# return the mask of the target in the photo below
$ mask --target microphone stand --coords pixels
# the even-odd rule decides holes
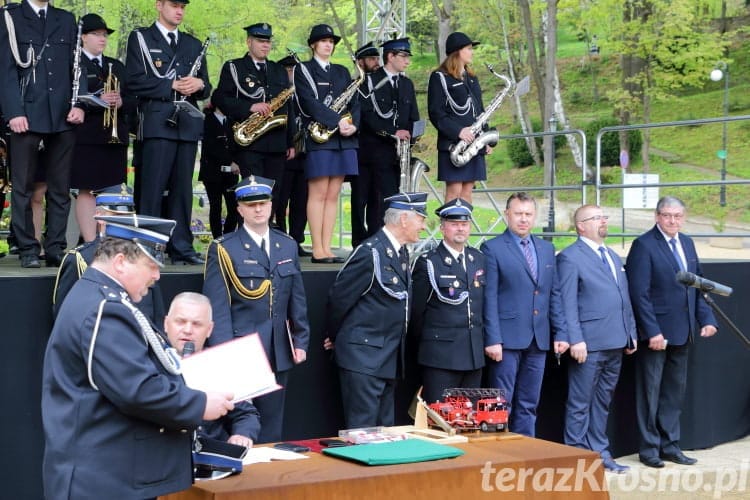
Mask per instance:
[[[701,289],[702,296],[716,314],[728,325],[730,330],[744,343],[745,347],[750,348],[750,341],[731,320],[713,300],[708,291],[702,291]]]

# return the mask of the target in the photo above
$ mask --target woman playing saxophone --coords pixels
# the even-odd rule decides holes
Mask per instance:
[[[446,182],[445,202],[458,198],[472,202],[472,190],[475,182],[486,179],[486,165],[484,155],[491,151],[489,145],[462,167],[455,166],[450,160],[450,146],[462,140],[471,143],[476,138],[470,127],[484,110],[480,85],[470,65],[473,59],[473,47],[480,43],[472,40],[465,33],[455,32],[449,35],[446,41],[446,58],[438,69],[431,74],[428,89],[428,110],[430,121],[438,131],[438,180]]]

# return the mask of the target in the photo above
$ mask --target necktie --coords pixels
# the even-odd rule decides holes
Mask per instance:
[[[38,14],[42,27],[46,26],[45,25],[46,17],[46,11],[45,9],[41,9]]]
[[[457,260],[465,272],[466,269],[465,263],[464,261],[464,257],[463,253],[462,253],[458,255]]]
[[[529,240],[525,238],[521,240],[521,244],[523,249],[524,256],[534,281],[537,281],[537,271]]]
[[[328,72],[329,70],[330,65],[328,64],[326,64],[323,69],[324,69],[325,72]]]
[[[669,241],[673,255],[678,264],[678,266],[681,271],[686,271],[685,266],[676,246],[676,239],[672,237]]]
[[[263,263],[267,268],[270,267],[270,262],[268,253],[266,247],[266,242],[265,238],[262,238],[260,243],[261,257],[263,260],[262,264]]]
[[[606,254],[607,250],[604,246],[600,246],[598,249],[599,252],[603,263],[607,269],[613,276],[616,281],[616,276],[612,267],[610,264]]]
[[[176,36],[173,32],[169,32],[168,35],[170,48],[174,51],[175,51],[177,47]]]
[[[399,76],[397,75],[393,75],[392,78],[392,85],[394,89],[396,89],[398,88],[398,84]]]
[[[92,62],[96,67],[99,71],[101,68],[101,63],[99,59],[99,58],[96,58],[96,57],[91,60]]]
[[[402,270],[405,271],[408,269],[409,265],[409,260],[408,251],[405,245],[402,245],[400,249],[399,250],[399,256],[401,264]]]
[[[265,73],[266,68],[266,64],[264,63],[257,63],[257,68],[260,73]]]

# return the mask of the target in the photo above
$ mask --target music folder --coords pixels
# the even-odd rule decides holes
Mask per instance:
[[[189,102],[184,100],[178,100],[173,102],[176,107],[185,112],[190,116],[194,118],[199,118],[203,119],[204,115],[199,109]]]
[[[94,106],[94,105],[99,106],[105,108],[109,108],[109,104],[94,94],[87,94],[85,95],[79,95],[78,100],[79,102]]]
[[[254,333],[200,351],[181,361],[182,374],[188,387],[206,392],[230,392],[234,394],[233,403],[250,399],[281,389],[272,370],[258,334]]]

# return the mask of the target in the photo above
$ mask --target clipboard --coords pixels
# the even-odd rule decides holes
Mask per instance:
[[[206,392],[230,392],[234,394],[233,402],[248,400],[281,389],[272,370],[258,333],[254,333],[200,351],[181,361],[182,375],[188,387]]]

